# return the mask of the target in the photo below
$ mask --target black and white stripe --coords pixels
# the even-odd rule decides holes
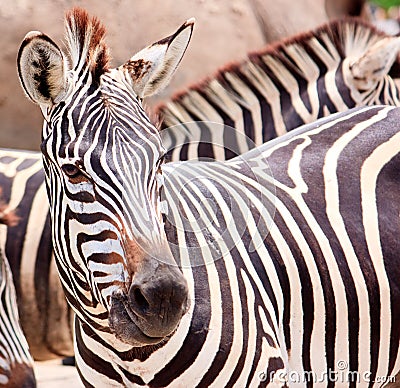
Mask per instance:
[[[1,149],[0,154],[0,186],[2,190],[2,199],[7,205],[7,211],[13,211],[18,218],[18,222],[12,225],[3,226],[2,237],[4,241],[4,251],[9,261],[13,275],[17,298],[21,325],[28,342],[32,356],[37,360],[46,360],[73,355],[72,328],[73,314],[65,299],[57,272],[52,246],[50,220],[44,177],[42,158],[40,153],[16,150]]]
[[[249,56],[248,60],[220,71],[217,76],[186,92],[164,106],[160,111],[164,118],[162,137],[163,143],[169,151],[167,156],[174,161],[189,159],[210,158],[221,160],[243,152],[267,140],[328,113],[359,105],[383,103],[398,104],[398,90],[390,73],[384,72],[377,85],[360,93],[349,68],[349,63],[354,63],[367,53],[383,62],[388,46],[396,52],[397,39],[386,37],[364,23],[353,20],[332,23],[317,30],[289,40],[274,47]],[[5,249],[13,270],[22,321],[33,356],[37,359],[44,359],[72,355],[72,345],[71,312],[65,304],[55,270],[51,243],[50,218],[45,205],[44,175],[39,154],[0,150],[1,164],[0,184],[7,192],[7,200],[11,202],[10,206],[16,210],[21,220],[16,226],[8,229]]]

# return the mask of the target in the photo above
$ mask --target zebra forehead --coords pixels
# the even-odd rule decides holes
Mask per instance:
[[[65,25],[66,33],[67,48],[71,57],[73,70],[80,70],[81,67],[88,66],[93,76],[94,80],[98,80],[102,74],[108,70],[110,57],[108,48],[105,42],[106,29],[102,23],[95,17],[89,17],[87,11],[76,7],[66,13]]]

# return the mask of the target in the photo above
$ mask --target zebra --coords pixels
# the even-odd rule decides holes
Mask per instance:
[[[318,29],[293,38],[250,55],[248,61],[228,66],[213,77],[181,94],[158,110],[159,114],[164,117],[161,134],[164,146],[168,149],[167,159],[172,161],[209,158],[223,160],[244,152],[269,139],[326,114],[355,106],[384,103],[397,105],[399,92],[395,82],[397,62],[391,67],[398,49],[399,38],[394,38],[383,35],[367,24],[354,19],[327,24]],[[8,228],[4,236],[6,253],[12,267],[19,304],[21,321],[34,359],[42,360],[73,355],[72,332],[73,313],[65,302],[55,267],[51,242],[50,217],[46,206],[44,177],[40,153],[36,153],[11,150],[0,150],[0,186],[5,189],[10,207],[16,211],[21,219],[15,227]],[[371,78],[370,74],[374,75],[375,83],[366,84],[363,74]],[[285,74],[286,84],[281,81]],[[276,101],[282,101],[278,108]]]
[[[204,158],[222,160],[243,152],[276,135],[276,131],[281,134],[295,127],[328,113],[364,104],[379,103],[398,104],[398,90],[392,77],[396,74],[393,68],[387,73],[394,60],[399,39],[383,35],[370,26],[355,19],[330,23],[318,29],[290,39],[276,46],[266,48],[249,56],[249,60],[220,71],[216,76],[189,90],[158,110],[164,120],[161,126],[163,143],[169,151],[168,158],[173,161]],[[0,186],[7,189],[7,197],[22,219],[19,223],[6,231],[6,253],[13,271],[22,322],[34,359],[42,360],[73,355],[72,338],[72,324],[73,314],[64,301],[52,254],[50,226],[50,217],[44,204],[45,188],[40,153],[35,154],[11,150],[0,150]],[[278,80],[289,71],[292,75],[286,78],[294,83],[293,76],[304,90],[316,90],[321,103],[319,109],[313,93],[299,101],[291,96]],[[375,74],[377,85],[360,86],[362,72]],[[272,96],[285,101],[278,113],[266,107]],[[268,101],[259,97],[266,82],[271,86],[268,90]],[[258,72],[267,67],[259,66],[260,61],[270,65],[264,80]],[[349,69],[349,60],[358,70],[358,79]],[[297,68],[286,58],[297,54]],[[255,79],[251,79],[250,72],[255,72]],[[358,92],[362,87],[366,88],[362,93]],[[192,120],[203,119],[201,123]]]
[[[223,67],[213,76],[178,93],[172,100],[161,104],[156,110],[162,118],[162,129],[170,129],[163,133],[163,142],[169,151],[168,156],[171,161],[199,159],[224,160],[232,158],[306,123],[312,122],[329,114],[359,106],[383,104],[399,106],[398,69],[397,57],[400,47],[400,37],[387,36],[370,25],[357,19],[344,19],[325,24],[319,28],[249,54],[246,60]]]
[[[286,386],[293,381],[293,372],[308,378],[325,376],[319,385],[335,385],[330,372],[355,380],[338,385],[377,386],[379,379],[396,374],[400,368],[399,346],[398,227],[400,208],[398,201],[399,108],[391,106],[364,107],[341,113],[304,126],[225,163],[189,161],[163,164],[165,151],[160,135],[143,110],[142,99],[166,85],[185,52],[192,33],[193,20],[186,21],[176,33],[140,51],[119,68],[109,68],[104,26],[81,9],[74,9],[66,15],[69,61],[51,38],[37,31],[27,34],[18,52],[18,73],[26,96],[41,107],[44,117],[41,149],[44,162],[56,261],[66,296],[75,312],[75,353],[80,376],[85,386]],[[306,380],[299,380],[296,385],[305,386]]]
[[[29,352],[29,347],[19,322],[18,309],[14,285],[11,270],[7,259],[4,255],[4,250],[2,246],[0,249],[0,351],[0,385],[7,387],[22,387],[27,388],[36,387],[36,381],[33,368],[33,360]],[[17,220],[13,213],[4,211],[6,207],[2,202],[0,208],[0,221],[1,227],[14,224]]]
[[[262,122],[270,135],[264,135],[257,119],[257,103],[251,91],[261,87],[247,86],[242,81],[250,82],[252,78],[244,76],[250,72],[242,69],[252,68],[261,60],[267,63],[277,61],[283,74],[293,70],[293,64],[283,59],[290,53],[301,53],[308,61],[314,58],[305,56],[313,47],[320,46],[326,69],[315,60],[320,69],[317,81],[307,73],[295,72],[300,86],[308,82],[306,89],[312,90],[316,84],[325,84],[327,90],[325,94],[318,90],[322,103],[317,115],[362,104],[379,103],[398,103],[398,91],[392,78],[386,74],[394,58],[393,54],[386,62],[381,59],[394,52],[399,38],[390,38],[379,33],[367,24],[354,20],[329,23],[317,30],[291,39],[275,47],[266,49],[249,57],[249,62],[230,66],[230,70],[223,70],[213,78],[186,93],[160,109],[161,115],[165,116],[162,135],[163,142],[170,151],[171,161],[209,157],[222,160],[244,151],[273,136],[276,128],[280,128],[276,115],[271,114],[271,110],[262,112]],[[17,152],[13,150],[0,150],[0,185],[7,188],[8,197],[22,219],[17,225],[8,229],[6,235],[6,254],[10,261],[15,280],[22,324],[35,359],[42,360],[73,355],[72,338],[72,313],[64,301],[53,258],[50,233],[50,217],[43,203],[45,195],[44,175],[42,171],[40,154]],[[361,66],[371,63],[382,72],[374,72],[382,78],[377,78],[379,96],[372,85],[362,93],[349,91],[355,84],[351,72],[344,77],[350,59],[366,72],[374,73],[373,68]],[[303,103],[304,109],[297,108],[302,102],[287,99],[278,116],[287,117],[289,112],[296,110],[301,113],[285,123],[286,128],[282,133],[311,119],[304,116],[307,100]],[[232,120],[225,115],[229,113],[227,107],[236,112],[243,112],[232,117],[246,117],[248,107],[254,120]],[[190,121],[199,118],[212,119],[214,123],[187,123],[183,126],[176,126],[181,121]],[[330,82],[328,74],[340,74],[334,78],[349,80],[347,84]],[[239,77],[242,83],[234,92],[232,77]],[[348,94],[343,105],[336,97]],[[226,135],[226,131],[234,133],[231,139]],[[283,89],[281,99],[289,94]],[[266,78],[274,81],[282,76]],[[275,83],[277,89],[282,88],[280,82]],[[166,124],[175,126],[165,130]],[[220,124],[234,125],[235,129]],[[226,106],[221,105],[221,101],[226,101]],[[198,147],[197,139],[202,138]],[[300,50],[309,47],[304,53]],[[334,58],[328,63],[328,57]],[[300,74],[306,74],[302,80]],[[215,99],[216,94],[222,98]],[[221,146],[226,149],[222,153]]]

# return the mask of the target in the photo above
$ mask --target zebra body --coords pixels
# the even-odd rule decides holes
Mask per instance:
[[[23,332],[19,321],[18,308],[12,274],[7,258],[4,255],[4,247],[0,247],[0,252],[0,353],[0,385],[5,387],[14,388],[22,387],[25,388],[36,387],[36,382],[33,369],[33,360],[29,352],[29,347]],[[5,219],[6,214],[1,213],[1,229],[7,223]]]
[[[361,105],[385,103],[398,105],[398,89],[393,78],[388,72],[398,45],[398,38],[390,38],[381,34],[366,24],[354,20],[331,23],[315,31],[288,40],[281,44],[250,55],[248,60],[220,71],[217,75],[179,95],[172,101],[159,109],[160,114],[164,117],[162,139],[172,161],[207,158],[221,160],[228,159],[304,123],[330,113]],[[16,211],[21,220],[16,226],[7,229],[5,250],[13,271],[19,303],[21,319],[33,356],[38,360],[73,355],[72,343],[71,312],[61,295],[60,284],[56,275],[51,243],[50,218],[44,200],[45,195],[44,178],[39,154],[0,150],[0,185],[5,189],[10,207]],[[374,75],[376,83],[367,87],[360,77],[361,68],[366,73],[373,73],[375,68],[382,68]],[[363,67],[368,58],[371,65]],[[358,74],[354,69],[354,64],[358,65]],[[35,294],[29,291],[36,288]]]
[[[2,190],[2,199],[7,205],[7,212],[14,212],[19,218],[18,222],[13,225],[4,226],[1,233],[4,249],[12,270],[15,285],[21,324],[28,342],[32,356],[37,360],[46,360],[73,355],[72,326],[73,314],[65,299],[57,272],[52,246],[51,238],[50,217],[48,209],[42,158],[40,153],[23,151],[1,149],[0,154],[0,186]]]
[[[171,249],[189,283],[191,305],[188,315],[184,316],[175,334],[159,350],[145,349],[136,352],[130,361],[126,360],[127,349],[113,349],[88,326],[78,321],[77,363],[85,385],[107,384],[145,386],[240,386],[291,385],[305,386],[307,382],[320,382],[315,386],[326,386],[337,378],[336,386],[350,386],[358,381],[358,386],[377,386],[398,373],[400,368],[399,339],[400,296],[397,285],[400,277],[397,238],[399,222],[398,175],[400,148],[399,109],[387,106],[360,109],[319,121],[225,163],[183,162],[163,165],[164,181],[162,199],[166,201],[166,230]],[[95,371],[100,362],[108,376],[100,376]]]
[[[227,160],[302,125],[333,113],[359,106],[382,104],[399,106],[399,89],[396,80],[398,76],[396,57],[400,47],[400,38],[386,36],[373,27],[358,20],[351,19],[329,23],[315,30],[286,40],[278,44],[250,54],[246,60],[226,66],[213,76],[183,91],[170,101],[158,107],[159,114],[163,117],[162,128],[168,130],[162,133],[163,143],[169,151],[171,161],[201,159]]]
[[[168,82],[189,43],[193,22],[188,21],[173,35],[141,51],[119,68],[109,69],[102,25],[79,9],[67,14],[67,41],[72,60],[68,63],[56,44],[47,36],[36,31],[27,35],[18,53],[19,75],[27,96],[40,105],[45,118],[42,147],[50,206],[53,242],[58,269],[68,300],[76,313],[76,361],[85,386],[267,386],[285,386],[290,372],[320,374],[345,370],[368,373],[373,382],[361,380],[357,386],[378,385],[377,379],[399,371],[398,278],[397,234],[400,209],[398,200],[399,108],[372,107],[339,114],[298,130],[225,163],[184,162],[162,165],[164,150],[159,133],[146,116],[140,100]],[[320,380],[320,386],[333,385],[334,381]]]

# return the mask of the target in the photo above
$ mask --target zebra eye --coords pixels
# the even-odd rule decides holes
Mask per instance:
[[[86,176],[85,175],[76,165],[72,164],[64,164],[61,168],[64,174],[68,177],[71,182],[76,183],[86,180]]]

